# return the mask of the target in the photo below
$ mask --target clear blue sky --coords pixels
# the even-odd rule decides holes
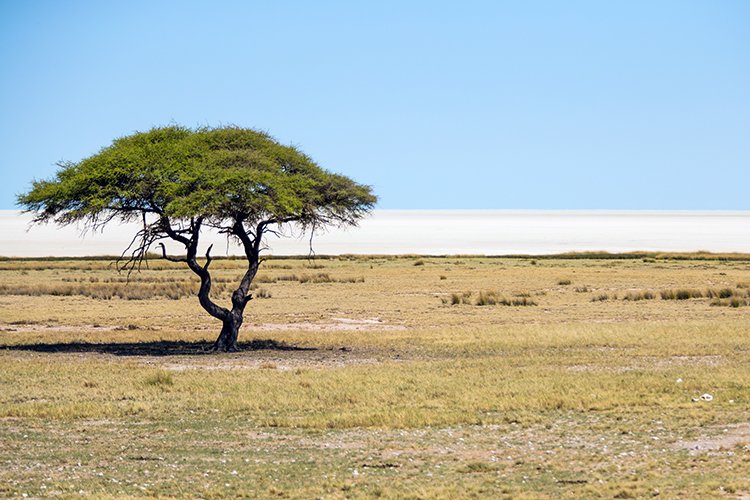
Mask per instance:
[[[190,126],[232,124],[267,130],[282,142],[297,144],[323,166],[374,186],[383,208],[614,209],[750,209],[750,2],[742,0],[700,1],[391,1],[364,2],[338,1],[78,1],[0,0],[0,208],[14,208],[15,195],[27,188],[31,179],[51,176],[58,160],[77,160],[94,153],[117,136],[173,122]]]

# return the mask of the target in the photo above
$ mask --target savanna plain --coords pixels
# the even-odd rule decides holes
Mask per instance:
[[[179,265],[156,259],[139,273],[117,274],[110,259],[0,259],[0,496],[323,497],[328,498],[389,497],[712,497],[749,498],[750,482],[750,256],[697,254],[591,254],[531,258],[346,256],[310,259],[270,259],[262,265],[241,333],[242,352],[216,355],[205,351],[221,327],[197,304],[197,279]],[[218,259],[213,262],[215,300],[225,303],[243,270],[243,260]]]

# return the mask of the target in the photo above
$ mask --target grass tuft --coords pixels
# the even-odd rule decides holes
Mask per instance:
[[[737,291],[730,288],[723,288],[721,289],[707,289],[705,293],[705,297],[710,298],[718,298],[722,299],[729,298],[736,295],[742,295]]]
[[[694,289],[670,289],[666,290],[661,290],[660,295],[663,300],[687,300],[693,298],[702,298],[703,294],[700,290]]]
[[[174,385],[174,380],[172,375],[170,372],[163,370],[159,370],[145,378],[144,383],[149,386],[160,387],[166,387]]]
[[[651,300],[656,298],[656,295],[652,292],[647,290],[645,291],[629,291],[624,295],[622,300],[627,301],[632,301]]]

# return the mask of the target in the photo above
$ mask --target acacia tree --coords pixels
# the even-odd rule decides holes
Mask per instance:
[[[263,132],[235,127],[189,129],[172,125],[120,138],[96,154],[79,162],[63,162],[53,179],[33,181],[31,191],[18,196],[18,202],[26,211],[35,213],[34,223],[52,222],[62,225],[81,223],[85,229],[98,230],[111,223],[140,221],[142,225],[119,261],[119,268],[130,272],[140,267],[150,249],[160,246],[162,258],[175,262],[183,262],[200,278],[199,303],[210,315],[222,321],[223,326],[213,348],[219,351],[237,350],[237,340],[246,306],[251,299],[250,286],[261,264],[264,236],[291,222],[305,230],[314,231],[316,227],[353,225],[372,208],[376,200],[369,186],[358,184],[346,177],[328,172],[296,148],[282,145]],[[214,228],[239,242],[247,260],[247,268],[231,298],[231,307],[222,307],[211,299],[210,245],[205,254],[205,261],[198,259],[200,234],[205,228]],[[184,256],[168,255],[162,240],[172,239],[185,247]]]

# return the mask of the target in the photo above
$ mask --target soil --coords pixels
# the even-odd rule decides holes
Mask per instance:
[[[711,436],[701,437],[697,439],[688,441],[678,441],[674,446],[679,449],[686,449],[695,452],[706,452],[732,448],[743,445],[746,450],[750,451],[750,423],[740,423],[720,428],[721,434]],[[719,427],[713,430],[719,431]]]

